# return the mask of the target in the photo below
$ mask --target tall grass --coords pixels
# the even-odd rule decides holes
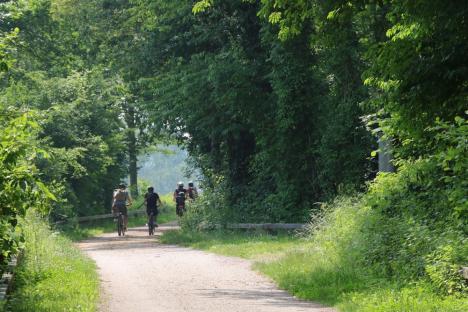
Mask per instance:
[[[58,233],[51,231],[46,223],[35,212],[29,211],[25,219],[21,220],[21,227],[24,232],[24,255],[18,266],[15,279],[13,292],[6,308],[10,311],[33,311],[37,312],[46,311],[96,311],[99,294],[99,281],[94,262],[86,257],[67,239]]]
[[[338,204],[344,209],[331,209],[320,217],[315,219],[311,226],[313,234],[310,238],[310,246],[301,251],[289,253],[278,261],[257,265],[260,270],[279,282],[280,287],[286,288],[298,297],[317,300],[332,305],[339,303],[342,294],[369,288],[376,284],[378,279],[369,267],[360,264],[361,255],[365,250],[365,245],[361,242],[366,240],[364,233],[359,231],[363,224],[370,221],[369,211],[361,209],[357,200],[345,199]]]
[[[369,256],[389,246],[379,246],[384,243],[385,226],[380,222],[385,222],[387,218],[382,218],[379,212],[364,205],[360,199],[341,198],[328,208],[323,217],[313,221],[309,246],[301,251],[297,249],[274,261],[256,264],[257,269],[274,279],[282,287],[298,297],[317,301],[336,306],[342,311],[378,311],[382,312],[409,311],[454,311],[467,311],[468,305],[467,297],[462,293],[447,295],[442,294],[422,276],[414,278],[409,274],[410,270],[402,265],[394,268],[393,274],[389,274],[384,265]],[[419,231],[414,224],[402,225],[406,222],[402,220],[398,227],[402,232],[403,237],[411,227],[413,231],[405,239],[410,242]],[[405,248],[402,241],[393,259],[386,259],[385,263],[393,261],[398,264],[396,257],[405,257],[404,252]],[[418,252],[414,250],[413,258],[407,261],[419,263]],[[429,241],[434,233],[423,232]],[[425,252],[419,245],[420,252]]]

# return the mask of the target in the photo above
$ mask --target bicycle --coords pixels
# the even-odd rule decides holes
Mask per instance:
[[[151,212],[149,217],[148,228],[150,237],[152,235],[154,235],[155,225],[154,216],[154,212]]]
[[[124,216],[122,212],[119,211],[118,213],[117,220],[117,228],[118,236],[125,236]]]
[[[184,204],[177,204],[176,208],[176,212],[177,216],[182,217],[186,210],[185,206],[185,202]]]

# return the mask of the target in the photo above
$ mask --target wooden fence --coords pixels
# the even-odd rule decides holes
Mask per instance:
[[[239,224],[228,224],[227,223],[226,228],[231,229],[255,229],[276,230],[293,230],[306,228],[307,224],[284,223],[267,223],[257,224],[245,223],[241,223]]]
[[[306,224],[288,223],[240,223],[238,224],[227,224],[224,228],[233,229],[254,229],[277,230],[291,230],[302,229],[306,227]],[[109,219],[114,218],[114,215],[110,213],[111,214],[104,214],[91,216],[79,217],[75,220],[80,223],[85,222],[104,219]],[[129,217],[142,215],[146,215],[146,209],[141,209],[137,210],[131,210],[127,212]],[[223,226],[219,225],[211,226],[211,227],[216,228],[222,228]],[[66,220],[64,221],[60,221],[59,223],[67,222]],[[206,226],[206,228],[210,228],[210,226]]]
[[[22,252],[20,252],[19,257],[15,256],[9,261],[8,265],[3,273],[0,277],[0,310],[1,310],[7,299],[7,294],[11,291],[14,277],[14,273],[18,262],[18,258],[21,256]]]
[[[240,223],[238,224],[227,224],[225,227],[229,229],[254,229],[277,230],[294,230],[306,228],[307,224],[287,223]],[[103,214],[99,215],[80,217],[76,218],[77,222],[81,223],[90,221],[113,218],[115,216],[112,214]],[[145,215],[147,211],[144,209],[128,211],[128,216],[132,216]],[[220,228],[223,226],[217,225],[213,228]]]
[[[111,213],[107,214],[104,214],[91,216],[79,217],[75,219],[79,222],[79,223],[84,222],[96,220],[105,219],[110,219],[114,217],[115,216]],[[129,218],[131,216],[145,215],[146,213],[146,209],[140,209],[138,210],[130,210],[129,209],[128,214]]]

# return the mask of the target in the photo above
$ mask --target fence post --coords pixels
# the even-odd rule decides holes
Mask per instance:
[[[395,169],[391,162],[392,158],[391,149],[391,145],[389,141],[384,139],[381,138],[383,137],[379,137],[378,142],[379,149],[378,158],[378,168],[379,172],[395,172]]]

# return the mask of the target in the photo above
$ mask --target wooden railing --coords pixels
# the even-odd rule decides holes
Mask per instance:
[[[230,229],[254,229],[277,230],[294,230],[306,228],[307,224],[297,223],[240,223],[236,224],[228,224],[223,227]],[[86,222],[96,220],[113,218],[115,216],[110,213],[109,214],[105,214],[90,216],[80,217],[76,218],[77,222]],[[128,216],[132,216],[145,215],[147,210],[141,209],[139,210],[132,210],[128,211]],[[213,226],[206,226],[206,228],[221,228],[224,226],[218,225]]]
[[[307,224],[284,223],[267,223],[257,224],[245,223],[242,223],[238,224],[227,224],[226,228],[231,229],[255,229],[276,230],[280,229],[283,230],[290,230],[301,229],[305,228]]]
[[[109,219],[114,217],[115,216],[111,213],[107,214],[104,214],[91,216],[79,217],[75,219],[79,222],[84,222],[96,220],[105,219]],[[127,216],[132,216],[145,215],[146,213],[146,209],[140,209],[138,210],[129,210],[127,214],[129,215]]]
[[[13,256],[11,260],[9,262],[3,273],[0,277],[0,311],[7,300],[7,296],[10,291],[11,291],[14,277],[14,273],[17,266],[19,256],[20,257],[22,253],[21,251],[18,256]]]

